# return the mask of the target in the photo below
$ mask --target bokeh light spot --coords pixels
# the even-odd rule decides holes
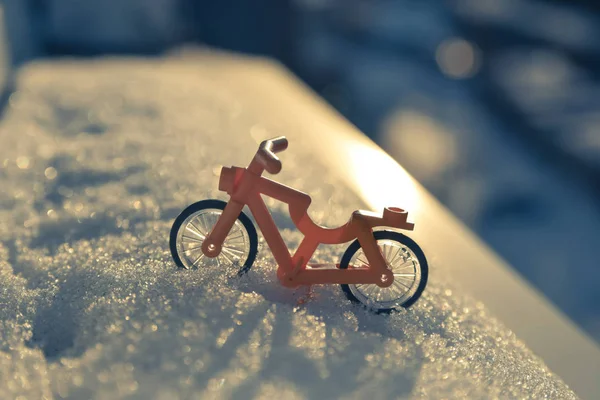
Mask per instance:
[[[56,178],[58,174],[57,170],[56,169],[52,167],[49,167],[45,169],[44,173],[45,177],[49,180],[52,180]]]
[[[457,79],[467,78],[472,76],[478,71],[480,64],[480,58],[479,53],[472,43],[460,38],[453,37],[445,40],[436,48],[436,60],[440,69],[446,76]]]
[[[16,159],[16,164],[19,169],[25,169],[29,168],[30,164],[30,160],[29,158],[24,156],[21,156]]]

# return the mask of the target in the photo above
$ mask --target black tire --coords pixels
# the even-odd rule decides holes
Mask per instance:
[[[202,210],[211,209],[224,210],[227,203],[223,201],[214,199],[207,199],[192,204],[182,211],[180,215],[175,220],[171,229],[169,243],[172,257],[176,265],[181,268],[187,269],[180,257],[177,250],[177,241],[178,233],[182,225],[189,216]],[[249,252],[245,261],[238,272],[238,276],[248,272],[255,260],[258,250],[258,238],[256,230],[253,223],[247,215],[241,212],[238,218],[247,233],[249,240]]]
[[[423,252],[416,242],[399,232],[382,230],[374,232],[374,236],[375,240],[392,240],[400,243],[405,246],[413,252],[417,259],[421,273],[421,277],[416,290],[412,296],[399,305],[404,308],[407,308],[414,304],[421,296],[427,284],[428,276],[428,266],[427,261]],[[340,264],[340,269],[347,269],[351,260],[355,254],[360,248],[360,243],[357,239],[349,246],[342,257]],[[349,284],[341,284],[342,291],[351,302],[366,305],[359,300],[352,292]],[[376,313],[388,313],[396,309],[396,307],[373,309]]]

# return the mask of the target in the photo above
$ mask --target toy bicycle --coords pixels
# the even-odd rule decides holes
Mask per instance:
[[[312,221],[307,211],[311,203],[310,195],[261,176],[265,170],[271,174],[278,174],[283,166],[275,153],[285,150],[289,143],[283,136],[261,142],[256,154],[247,168],[222,167],[218,189],[230,195],[229,202],[213,199],[200,201],[188,206],[175,220],[170,233],[170,248],[175,263],[180,267],[191,269],[200,268],[211,260],[219,266],[237,266],[241,275],[250,269],[257,255],[258,243],[256,229],[242,209],[247,204],[278,264],[277,276],[282,285],[292,288],[302,285],[327,284],[340,284],[344,293],[351,301],[360,303],[377,312],[387,312],[400,307],[408,307],[418,300],[427,284],[428,266],[423,252],[415,242],[396,230],[414,230],[414,224],[407,222],[407,213],[400,208],[386,207],[381,215],[365,211],[354,211],[346,225],[333,229],[322,227]],[[291,219],[304,238],[293,256],[282,238],[261,195],[265,195],[288,204]],[[319,244],[339,244],[352,241],[338,264],[308,264]]]

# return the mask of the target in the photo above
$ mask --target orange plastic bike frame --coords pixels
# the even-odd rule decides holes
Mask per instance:
[[[209,257],[215,257],[219,255],[224,241],[244,206],[248,205],[278,265],[277,277],[284,286],[291,287],[316,284],[354,284],[363,283],[376,284],[381,287],[386,287],[392,284],[394,279],[393,273],[386,267],[385,261],[373,236],[373,228],[385,226],[401,229],[412,230],[414,225],[406,221],[407,213],[399,208],[385,208],[383,215],[362,211],[355,211],[348,222],[343,226],[331,229],[322,227],[313,222],[307,212],[312,200],[307,194],[261,176],[264,168],[259,159],[255,157],[248,168],[230,167],[223,167],[219,182],[219,190],[229,193],[230,199],[222,214],[202,245],[202,252]],[[365,266],[351,266],[347,269],[340,269],[338,264],[307,264],[320,243],[337,244],[348,242],[356,238],[358,239],[369,263]],[[288,204],[291,219],[304,237],[293,256],[286,245],[261,195],[262,194]]]

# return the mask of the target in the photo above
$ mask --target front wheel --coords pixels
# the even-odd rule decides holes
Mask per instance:
[[[171,229],[170,238],[170,249],[174,262],[180,267],[187,269],[197,269],[215,264],[219,267],[239,267],[238,274],[243,274],[250,269],[256,257],[258,248],[258,240],[255,227],[247,215],[241,212],[225,240],[220,255],[212,259],[205,256],[201,248],[205,238],[212,230],[227,204],[225,201],[211,199],[197,202],[189,206],[176,218]]]
[[[373,284],[341,284],[342,290],[351,302],[361,303],[376,312],[389,312],[400,307],[408,308],[417,301],[426,287],[428,276],[428,266],[424,253],[414,241],[401,233],[390,231],[375,231],[374,237],[389,269],[394,273],[394,281],[391,286],[383,288]],[[345,269],[350,266],[361,267],[368,267],[368,261],[357,239],[348,248],[342,257],[340,264],[340,269]]]

